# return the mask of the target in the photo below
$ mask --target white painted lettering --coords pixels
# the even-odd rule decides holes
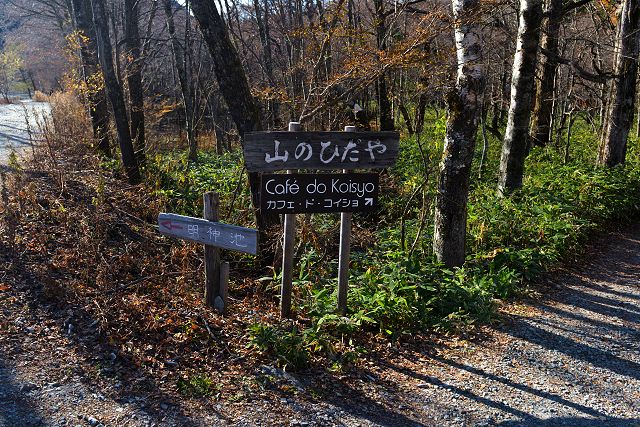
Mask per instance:
[[[279,149],[280,141],[276,140],[274,140],[274,154],[273,156],[268,153],[265,153],[265,162],[267,163],[271,163],[275,161],[282,161],[283,163],[287,162],[289,155],[288,151],[286,150],[285,149],[284,154],[279,154]]]

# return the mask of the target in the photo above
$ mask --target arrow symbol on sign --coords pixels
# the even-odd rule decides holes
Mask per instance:
[[[373,198],[365,198],[365,206],[373,206]]]
[[[179,225],[175,224],[173,224],[171,220],[165,220],[160,222],[160,224],[164,227],[170,230],[175,229],[183,229],[183,227]]]

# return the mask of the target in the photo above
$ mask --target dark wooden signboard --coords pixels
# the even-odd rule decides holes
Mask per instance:
[[[372,211],[377,208],[378,202],[379,177],[378,173],[358,173],[336,174],[327,173],[317,174],[297,174],[266,174],[262,175],[261,194],[261,209],[273,213],[327,213]]]
[[[244,142],[244,159],[247,170],[254,172],[301,169],[329,170],[350,169],[371,169],[388,167],[394,164],[398,154],[399,140],[399,133],[395,132],[259,132],[246,134]]]

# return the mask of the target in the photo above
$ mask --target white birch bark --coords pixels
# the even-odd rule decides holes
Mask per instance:
[[[614,73],[616,77],[613,83],[611,96],[598,157],[598,165],[611,167],[624,163],[626,155],[627,139],[633,118],[636,86],[636,79],[638,66],[637,62],[639,53],[640,5],[640,0],[624,0],[618,24],[614,62],[615,66]]]
[[[481,100],[484,88],[484,73],[482,61],[482,45],[480,24],[477,12],[478,0],[452,0],[454,19],[454,31],[458,65],[456,85],[447,97],[448,115],[443,155],[440,167],[436,202],[433,247],[437,259],[449,267],[458,266],[464,264],[468,192],[471,167],[477,131]]]
[[[542,18],[542,0],[521,0],[516,50],[513,63],[510,105],[504,139],[502,148],[498,189],[500,194],[507,194],[522,186],[525,159],[527,151],[528,134],[534,90],[534,84],[540,29]]]

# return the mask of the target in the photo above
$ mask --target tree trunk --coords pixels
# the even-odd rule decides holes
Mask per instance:
[[[171,43],[176,69],[181,90],[181,94],[185,111],[185,120],[187,140],[189,148],[189,159],[195,161],[197,157],[197,138],[194,131],[194,110],[191,86],[183,53],[183,48],[180,44],[176,34],[173,16],[172,0],[163,0],[163,8],[165,13],[167,26]]]
[[[458,66],[456,86],[448,96],[448,115],[443,156],[440,166],[434,221],[435,225],[433,243],[433,248],[436,258],[448,267],[459,266],[464,263],[468,192],[470,175],[477,130],[481,99],[484,87],[484,73],[482,63],[482,47],[480,23],[476,21],[475,15],[479,0],[452,0],[455,23],[454,28]]]
[[[398,108],[405,122],[405,123],[409,136],[412,136],[414,133],[414,131],[411,117],[408,110],[403,102],[399,102]]]
[[[534,79],[539,41],[540,26],[542,18],[542,0],[521,0],[516,52],[513,63],[510,106],[502,149],[498,187],[499,193],[505,195],[521,187],[523,178],[525,158],[527,153],[527,140],[532,104],[534,85]]]
[[[545,146],[550,142],[551,136],[551,126],[553,110],[554,90],[555,75],[557,70],[558,62],[549,59],[546,55],[541,55],[540,60],[539,75],[536,81],[536,89],[533,114],[531,124],[531,140],[534,145]],[[547,16],[547,22],[540,42],[541,48],[545,49],[556,55],[558,54],[558,40],[563,13],[562,12],[563,0],[547,0],[548,3],[546,12]]]
[[[394,131],[394,123],[391,105],[386,80],[386,74],[384,71],[377,77],[377,88],[379,115],[379,125],[380,131]],[[383,0],[374,0],[376,16],[375,25],[377,47],[380,52],[386,51],[386,17]]]
[[[614,73],[616,77],[613,83],[612,93],[597,162],[601,166],[613,167],[620,164],[624,164],[626,155],[628,133],[633,119],[637,70],[637,62],[639,50],[640,8],[640,0],[624,0],[618,26],[616,40],[614,64]]]
[[[251,94],[249,84],[239,57],[229,38],[227,29],[214,3],[207,0],[192,0],[192,12],[199,24],[200,29],[214,63],[214,70],[220,91],[227,105],[230,114],[237,128],[241,138],[248,132],[263,130],[261,113],[259,107]],[[249,173],[249,184],[251,188],[252,200],[256,214],[256,224],[265,239],[267,230],[279,223],[279,215],[260,212],[260,175],[256,173]]]
[[[122,88],[119,83],[114,69],[113,54],[112,48],[109,36],[108,21],[102,0],[91,0],[91,4],[93,13],[93,21],[96,32],[97,39],[98,55],[104,75],[104,79],[107,92],[112,108],[114,116],[123,165],[130,183],[138,183],[140,180],[140,173],[131,138],[123,93]]]
[[[124,4],[125,8],[125,44],[127,51],[127,79],[130,102],[130,133],[132,138],[135,143],[137,158],[140,163],[145,163],[145,128],[144,105],[144,98],[142,82],[142,67],[141,48],[139,32],[139,13],[138,0],[125,0]]]
[[[270,86],[276,86],[273,70],[273,62],[271,50],[271,41],[269,21],[269,2],[266,0],[263,3],[264,7],[261,7],[260,0],[253,0],[253,4],[255,11],[256,21],[262,49],[263,69]],[[280,106],[277,100],[270,101],[269,121],[276,129],[281,126],[280,115]]]
[[[98,141],[97,149],[105,156],[111,156],[110,142],[108,133],[109,121],[109,114],[106,95],[102,83],[102,77],[98,61],[97,51],[96,36],[92,21],[92,14],[90,0],[72,0],[72,14],[75,28],[86,38],[80,47],[80,55],[82,66],[83,79],[87,87],[87,97],[94,138]]]

